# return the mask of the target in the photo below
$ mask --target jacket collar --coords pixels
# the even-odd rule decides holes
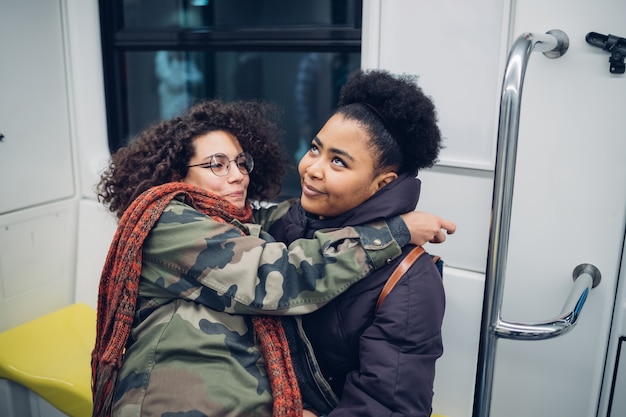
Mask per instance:
[[[277,240],[289,243],[299,238],[311,238],[316,230],[327,228],[336,228],[359,225],[405,213],[414,210],[419,199],[421,181],[411,174],[403,174],[358,206],[338,216],[322,220],[305,211],[301,206],[299,202],[293,206],[280,222],[270,232]]]

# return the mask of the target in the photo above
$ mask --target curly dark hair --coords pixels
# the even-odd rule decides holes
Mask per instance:
[[[281,113],[278,108],[268,103],[253,101],[224,102],[220,100],[207,100],[196,104],[184,115],[152,125],[143,131],[126,146],[121,148],[112,155],[108,168],[102,174],[96,190],[99,200],[108,206],[109,210],[121,218],[124,212],[139,195],[151,187],[174,181],[181,181],[187,174],[189,161],[195,152],[193,139],[213,131],[227,131],[236,137],[244,150],[253,156],[255,168],[250,174],[250,183],[248,189],[248,199],[271,200],[280,192],[282,179],[287,161],[281,140],[283,133],[279,128],[277,123]]]
[[[416,82],[417,77],[406,74],[395,76],[384,70],[362,70],[352,75],[341,91],[337,113],[348,119],[358,121],[369,133],[377,162],[376,171],[392,167],[400,173],[416,173],[420,169],[430,167],[436,163],[442,144],[441,134],[437,122],[437,114],[432,100],[426,96]]]

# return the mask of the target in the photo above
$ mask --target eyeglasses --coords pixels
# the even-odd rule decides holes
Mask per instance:
[[[188,166],[188,168],[197,167],[208,169],[209,167],[213,173],[218,176],[224,176],[228,174],[231,162],[235,162],[237,167],[242,174],[247,175],[251,173],[254,166],[254,162],[252,156],[245,152],[241,152],[234,160],[229,160],[227,156],[221,153],[215,154],[211,156],[209,161]]]

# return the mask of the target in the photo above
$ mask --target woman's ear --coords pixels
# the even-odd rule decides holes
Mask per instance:
[[[375,180],[376,186],[376,191],[378,191],[390,183],[397,178],[398,178],[398,174],[394,172],[387,172],[378,175]]]
[[[186,178],[180,174],[177,170],[172,171],[171,180],[173,182],[184,182],[184,178]]]

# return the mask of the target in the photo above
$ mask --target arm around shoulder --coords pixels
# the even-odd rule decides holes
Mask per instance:
[[[144,277],[176,296],[182,296],[217,310],[245,314],[304,314],[315,310],[347,289],[349,285],[367,276],[374,270],[400,255],[401,250],[384,221],[370,225],[333,230],[318,231],[313,239],[300,239],[287,247],[282,243],[266,241],[257,237],[242,235],[241,231],[230,225],[216,222],[186,206],[165,213],[154,228],[144,247]]]

